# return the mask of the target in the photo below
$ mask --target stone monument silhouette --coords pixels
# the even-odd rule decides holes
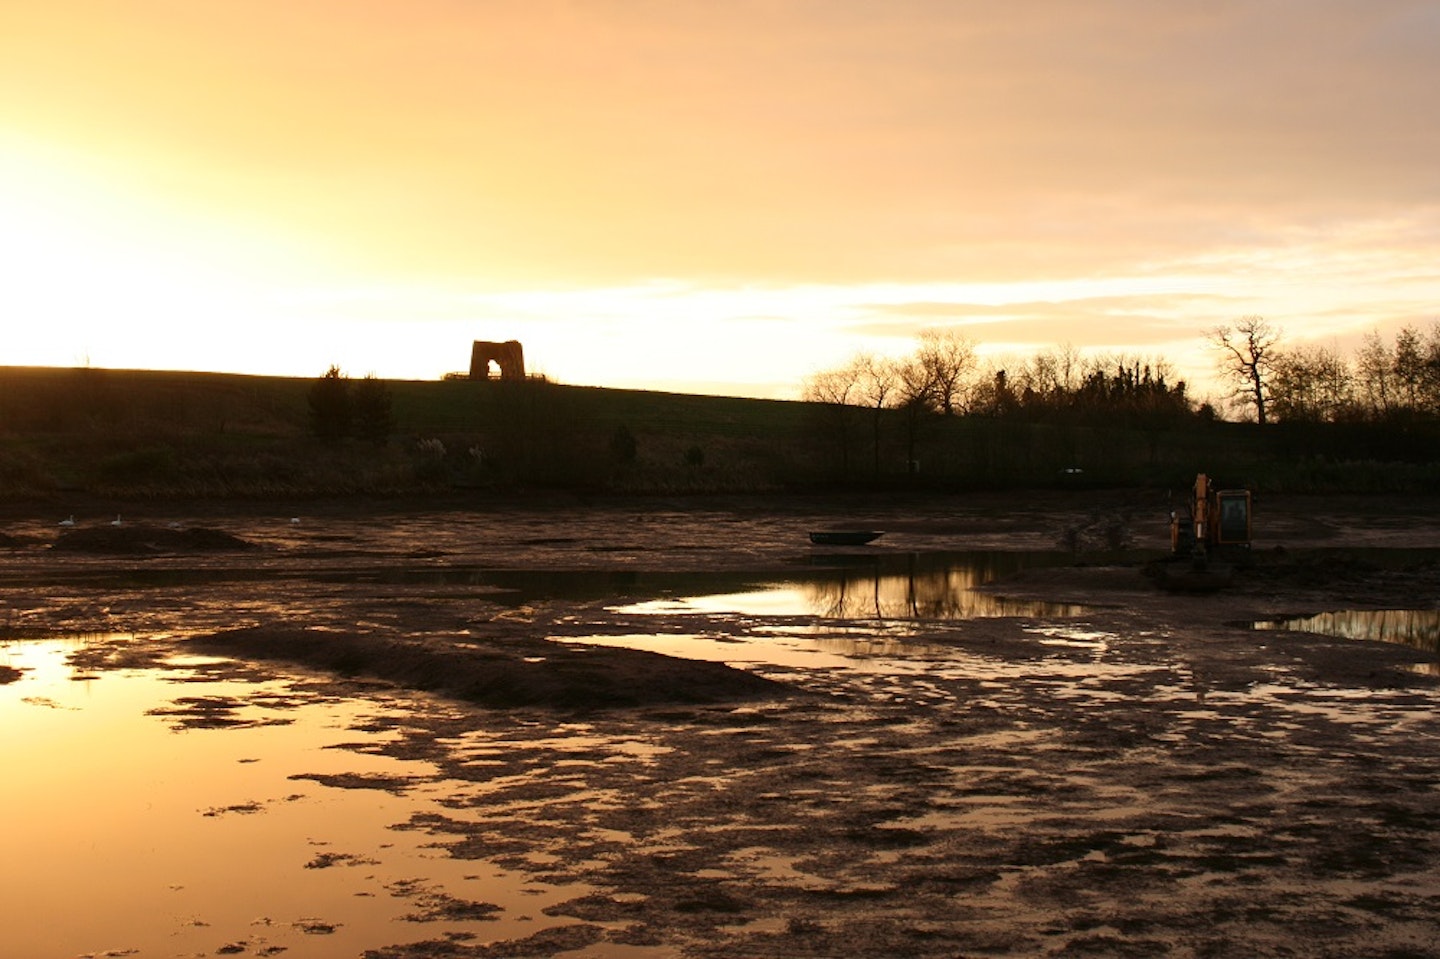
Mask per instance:
[[[473,341],[469,378],[485,380],[490,378],[490,363],[495,363],[499,370],[499,379],[503,381],[522,381],[526,378],[522,346],[519,341],[513,340],[502,342],[480,341]]]

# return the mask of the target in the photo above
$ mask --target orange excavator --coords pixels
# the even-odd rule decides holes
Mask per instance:
[[[1166,569],[1166,582],[1175,586],[1194,588],[1215,588],[1229,581],[1236,563],[1248,559],[1252,532],[1252,498],[1249,489],[1217,489],[1205,473],[1197,474],[1187,509],[1170,513],[1172,558]]]

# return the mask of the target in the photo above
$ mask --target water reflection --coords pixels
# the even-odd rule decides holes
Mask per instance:
[[[0,924],[0,955],[42,959],[88,955],[352,955],[393,941],[457,935],[504,939],[560,923],[539,911],[587,888],[543,885],[489,863],[451,859],[433,849],[428,834],[392,830],[416,809],[449,796],[431,764],[334,746],[381,743],[405,714],[399,705],[298,696],[288,682],[227,680],[204,672],[194,658],[182,670],[129,669],[78,675],[68,660],[85,640],[0,641],[0,665],[20,671],[20,678],[0,685],[0,762],[6,781],[0,792],[0,821],[7,822],[0,899],[18,921]],[[213,725],[179,722],[174,707],[199,702],[223,706],[239,721]],[[411,917],[438,901],[494,904],[494,912],[470,920],[451,915]],[[378,781],[395,784],[394,789],[330,788],[323,783]]]
[[[754,636],[745,638],[699,634],[602,634],[586,636],[567,635],[550,637],[559,642],[643,650],[679,658],[720,662],[732,665],[821,670],[847,669],[869,672],[901,673],[928,671],[936,660],[949,662],[961,655],[946,647],[907,642],[902,638],[879,636],[871,632],[857,636],[832,635],[812,636],[776,628],[758,631]]]
[[[613,603],[624,612],[728,612],[748,615],[795,616],[868,620],[960,620],[985,617],[1066,617],[1085,614],[1081,605],[1011,599],[981,588],[1025,569],[1069,564],[1070,554],[1038,551],[950,551],[929,553],[827,554],[784,574],[759,577],[753,572],[728,569],[701,570],[573,569],[511,570],[479,565],[432,562],[318,565],[299,570],[268,566],[208,568],[157,566],[56,573],[92,587],[196,589],[212,583],[310,583],[402,588],[417,596],[432,591],[445,597],[474,596],[495,604],[520,606],[546,600]]]
[[[1255,622],[1252,627],[1263,630],[1290,630],[1348,639],[1387,642],[1411,647],[1440,657],[1440,610],[1390,609],[1386,610],[1348,610],[1325,612],[1305,617]],[[1424,672],[1440,675],[1440,663],[1425,664]]]
[[[1014,599],[986,591],[982,587],[1026,568],[1062,563],[1058,554],[974,552],[925,554],[878,558],[863,565],[813,571],[802,577],[765,583],[749,590],[638,603],[618,608],[619,613],[732,613],[757,616],[814,616],[826,619],[891,620],[959,620],[996,617],[1048,618],[1082,616],[1087,610],[1080,604]]]

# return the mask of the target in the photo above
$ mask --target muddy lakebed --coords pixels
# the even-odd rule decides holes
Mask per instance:
[[[1203,595],[1163,592],[1143,572],[1167,544],[1163,493],[1095,493],[930,498],[902,503],[836,499],[236,506],[122,505],[62,516],[11,506],[0,524],[0,812],[6,825],[0,954],[22,956],[722,957],[943,956],[1440,956],[1440,724],[1436,620],[1440,606],[1440,504],[1428,499],[1259,498],[1254,565],[1228,589]],[[809,529],[883,529],[869,547],[812,547]]]

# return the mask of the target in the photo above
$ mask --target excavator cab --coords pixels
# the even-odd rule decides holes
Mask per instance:
[[[1251,492],[1246,489],[1214,489],[1207,474],[1197,474],[1186,516],[1174,511],[1171,515],[1172,554],[1203,558],[1218,550],[1229,553],[1249,550],[1252,533]]]
[[[1251,541],[1251,495],[1249,490],[1223,490],[1215,492],[1216,518],[1213,540],[1217,546],[1232,546],[1248,549]]]

